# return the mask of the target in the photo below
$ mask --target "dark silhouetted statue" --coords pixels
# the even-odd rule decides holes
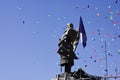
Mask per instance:
[[[77,31],[73,28],[73,24],[71,23],[67,23],[66,28],[63,35],[62,36],[60,40],[58,45],[59,47],[58,51],[56,52],[60,54],[61,60],[60,64],[62,67],[63,65],[65,69],[65,73],[66,72],[70,73],[71,72],[71,68],[74,64],[74,59],[78,59],[78,58],[75,53],[75,51],[77,47],[79,40],[79,32]]]

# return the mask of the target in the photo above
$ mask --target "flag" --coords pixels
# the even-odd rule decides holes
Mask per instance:
[[[82,17],[80,16],[79,26],[79,30],[78,31],[80,34],[80,39],[84,49],[85,46],[86,47],[87,38],[86,33],[84,27],[83,20],[82,22]]]

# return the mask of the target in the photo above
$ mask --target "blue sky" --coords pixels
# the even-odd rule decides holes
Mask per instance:
[[[58,46],[57,46],[59,39],[63,33],[65,26],[66,28],[66,23],[71,22],[74,24],[74,28],[78,30],[79,21],[79,17],[82,16],[84,24],[88,39],[86,48],[83,49],[81,43],[79,43],[76,53],[80,59],[76,61],[75,60],[75,65],[72,69],[72,71],[76,70],[80,67],[88,73],[94,75],[104,76],[106,74],[105,69],[105,46],[104,44],[106,39],[107,48],[108,64],[108,72],[109,76],[111,76],[120,75],[120,67],[119,69],[120,63],[120,27],[120,0],[116,3],[114,3],[118,0],[51,0],[53,1],[47,0],[0,0],[0,80],[41,80],[39,79],[49,80],[54,77],[55,77],[56,74],[60,73],[59,60],[59,56],[56,52]],[[117,66],[117,73],[115,70]],[[110,79],[113,80],[115,79]]]

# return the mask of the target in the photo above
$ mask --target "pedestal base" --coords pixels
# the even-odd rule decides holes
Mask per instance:
[[[68,72],[56,75],[56,77],[50,80],[103,80],[102,77],[93,75],[91,75],[87,73],[81,69],[77,69],[79,70],[69,73],[66,73]]]

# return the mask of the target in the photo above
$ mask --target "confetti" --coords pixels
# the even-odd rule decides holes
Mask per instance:
[[[99,13],[97,13],[97,16],[101,16],[101,14]]]
[[[120,16],[120,12],[119,11],[118,16]]]
[[[31,32],[34,34],[36,34],[36,32]]]
[[[62,19],[58,18],[57,18],[58,21]]]
[[[112,14],[110,17],[110,20],[113,20]]]
[[[120,38],[120,35],[118,35],[118,38]]]
[[[99,61],[102,61],[102,58],[99,58]]]
[[[87,67],[87,65],[84,66]]]
[[[97,6],[95,9],[96,10],[98,10]]]
[[[103,48],[103,46],[100,47]]]
[[[66,17],[63,17],[63,19],[66,19]]]
[[[95,41],[95,39],[92,39],[92,41]]]
[[[113,14],[113,11],[111,11],[110,14]]]
[[[39,24],[40,22],[41,21],[36,21],[36,24]]]
[[[105,69],[106,72],[109,70]]]
[[[111,13],[109,14],[113,14],[113,10],[110,8],[109,12]]]
[[[110,37],[110,34],[105,34],[104,36],[106,37]]]
[[[48,13],[48,17],[52,16],[50,15],[52,14]]]
[[[91,7],[89,6],[88,4],[87,8]]]
[[[78,6],[77,4],[75,7],[76,9],[80,7]]]
[[[101,33],[98,33],[99,36]]]
[[[79,55],[79,53],[76,54]]]
[[[22,9],[22,8],[18,6],[17,8],[20,12]]]
[[[108,17],[105,17],[106,20]]]
[[[97,60],[94,60],[94,62],[97,62]]]
[[[90,33],[93,34],[95,34],[95,32]]]
[[[103,26],[101,29],[102,30],[104,30]]]
[[[82,9],[85,10],[85,6],[82,6]]]
[[[114,41],[114,39],[111,40]]]
[[[116,0],[115,3],[118,3],[118,0]]]
[[[26,21],[22,21],[23,25],[25,22]]]
[[[89,24],[92,22],[88,21],[88,25]]]
[[[111,8],[110,4],[108,7],[109,8]]]
[[[92,57],[91,55],[90,59],[94,58]]]
[[[101,41],[104,41],[104,39],[101,39]]]
[[[94,49],[94,52],[96,52],[96,49]]]
[[[100,65],[101,68],[104,68],[104,65]]]
[[[99,32],[100,32],[100,30],[96,30]]]
[[[120,54],[120,48],[118,51],[118,54]]]

